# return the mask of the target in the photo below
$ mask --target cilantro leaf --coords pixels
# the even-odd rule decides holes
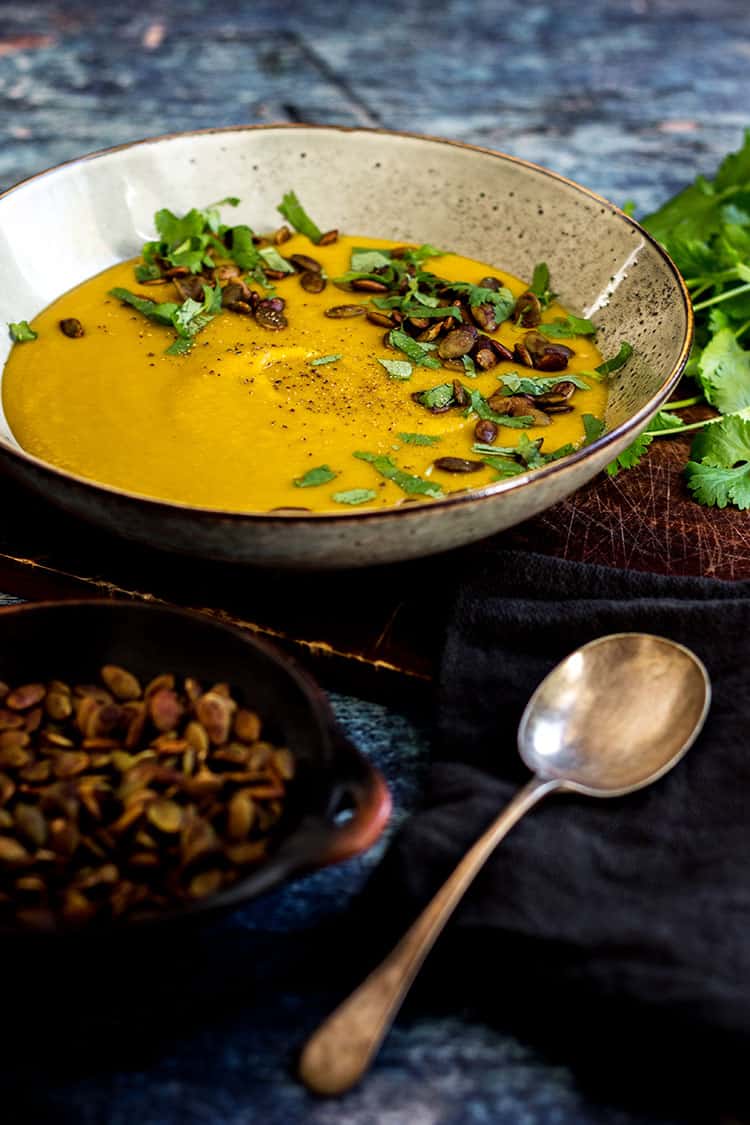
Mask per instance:
[[[419,433],[401,432],[397,436],[406,444],[418,446],[431,446],[440,442],[440,436]]]
[[[203,304],[188,297],[180,306],[174,302],[157,303],[149,299],[141,297],[124,288],[117,287],[109,291],[110,296],[115,297],[157,323],[173,326],[179,336],[165,352],[170,355],[182,355],[189,351],[195,335],[207,325],[221,309],[222,290],[218,282],[214,288],[204,285],[204,299]]]
[[[291,263],[281,255],[275,247],[271,246],[258,249],[258,254],[266,266],[271,270],[288,274],[293,274],[295,271]]]
[[[231,259],[245,272],[251,272],[259,268],[263,263],[260,253],[254,244],[254,233],[248,225],[241,224],[232,228],[231,233],[231,243],[228,253]]]
[[[750,509],[750,462],[729,468],[712,465],[706,462],[697,463],[689,460],[685,469],[688,487],[697,501],[705,505],[724,508],[730,503],[742,510]]]
[[[607,474],[611,477],[615,477],[620,470],[632,468],[639,464],[653,440],[653,436],[644,431],[612,461],[606,467]]]
[[[550,290],[550,278],[549,269],[545,261],[537,264],[534,268],[532,279],[529,289],[538,299],[543,310],[547,308],[556,295]]]
[[[454,389],[452,383],[444,383],[418,393],[417,397],[420,404],[429,409],[441,409],[454,403]]]
[[[717,332],[703,350],[698,363],[698,379],[708,401],[723,413],[731,413],[750,405],[750,354],[739,345],[731,329],[723,328]]]
[[[329,364],[337,361],[342,358],[342,353],[337,353],[316,358],[311,361],[311,366],[317,367]]]
[[[449,283],[451,290],[464,295],[467,299],[470,306],[475,307],[485,304],[493,306],[496,321],[499,323],[507,319],[511,314],[515,306],[515,298],[511,291],[505,287],[496,290],[475,285],[465,282],[452,282]]]
[[[401,329],[394,328],[389,333],[389,342],[396,348],[404,352],[414,364],[437,369],[441,366],[440,362],[429,354],[430,349],[419,343]]]
[[[413,366],[409,361],[382,359],[378,358],[378,361],[386,371],[390,378],[401,380],[408,380],[412,376]]]
[[[584,440],[583,445],[585,446],[590,444],[596,440],[604,433],[605,425],[603,421],[588,413],[583,413],[582,419],[584,430]]]
[[[150,299],[141,297],[122,287],[116,287],[109,291],[109,295],[134,308],[143,315],[161,324],[171,325],[173,316],[180,306],[175,302],[157,303]]]
[[[342,491],[332,494],[332,498],[335,502],[350,505],[357,505],[374,500],[377,496],[376,490],[360,488],[353,489]]]
[[[627,342],[622,342],[618,352],[615,356],[597,366],[594,370],[601,376],[606,376],[619,369],[625,365],[633,353],[633,346]]]
[[[293,228],[310,239],[315,244],[319,243],[322,236],[321,230],[307,214],[297,196],[292,190],[283,195],[282,203],[276,208]]]
[[[401,490],[410,495],[425,495],[435,498],[443,497],[443,490],[440,485],[404,471],[400,469],[388,456],[359,451],[354,453],[355,457],[371,464],[375,470],[398,486]]]
[[[391,255],[390,251],[358,248],[353,248],[351,253],[350,264],[350,270],[356,272],[363,272],[370,273],[378,268],[388,267],[391,263]]]
[[[551,322],[544,322],[539,325],[539,330],[549,338],[566,338],[576,336],[591,336],[596,334],[597,328],[590,320],[576,316],[569,313],[565,319],[559,318]]]
[[[691,458],[694,462],[699,460],[715,466],[733,467],[739,463],[750,461],[750,419],[733,414],[707,426],[695,436],[691,449]]]
[[[328,483],[336,477],[337,473],[331,470],[327,464],[312,468],[305,472],[301,477],[295,478],[293,483],[297,487],[302,488],[319,486]]]
[[[8,326],[11,337],[16,343],[33,341],[38,338],[38,334],[32,329],[26,319],[19,322],[10,322]]]

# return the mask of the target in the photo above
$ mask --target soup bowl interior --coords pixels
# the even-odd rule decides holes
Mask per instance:
[[[613,205],[551,172],[501,154],[418,136],[311,126],[276,126],[221,130],[159,138],[83,158],[33,178],[0,197],[0,321],[28,320],[61,294],[107,267],[134,255],[153,232],[153,213],[165,205],[178,213],[228,194],[241,198],[232,220],[262,231],[278,226],[277,203],[285,190],[294,189],[323,228],[446,247],[528,279],[538,261],[547,261],[559,300],[573,312],[591,317],[597,325],[597,343],[604,356],[614,355],[624,340],[635,348],[629,363],[611,378],[604,435],[585,448],[539,471],[435,501],[386,509],[325,514],[233,513],[158,501],[77,477],[28,455],[19,446],[0,407],[0,456],[6,471],[78,515],[130,537],[176,551],[229,560],[296,567],[353,566],[425,555],[484,537],[538,513],[584,484],[634,439],[676,384],[686,361],[693,332],[689,300],[674,265],[643,230]],[[0,366],[6,359],[11,341],[0,340]]]

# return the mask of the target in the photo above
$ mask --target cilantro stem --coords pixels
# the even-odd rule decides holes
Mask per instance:
[[[693,307],[694,311],[699,311],[729,299],[731,299],[746,292],[750,292],[750,282],[727,290],[716,296],[697,303],[693,303]]]
[[[719,420],[719,418],[708,418],[697,422],[667,429],[657,430],[651,431],[647,429],[645,433],[653,437],[659,437],[671,435],[694,430],[705,426]]]
[[[750,327],[750,320],[748,320],[738,329],[734,333],[735,337],[738,338],[744,334]]]
[[[692,397],[677,401],[669,401],[665,404],[665,408],[672,410],[681,409],[700,404],[705,402],[705,397],[702,395],[697,395]]]

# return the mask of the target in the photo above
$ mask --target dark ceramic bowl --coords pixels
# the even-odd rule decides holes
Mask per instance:
[[[295,876],[351,857],[369,848],[381,834],[390,813],[390,797],[382,777],[339,731],[323,692],[308,675],[270,646],[239,630],[191,612],[121,601],[90,601],[13,606],[0,610],[0,679],[14,684],[55,678],[91,683],[103,663],[125,665],[145,680],[165,670],[207,682],[228,681],[243,704],[260,713],[272,739],[290,748],[297,764],[278,838],[268,858],[224,892],[143,920],[115,923],[109,928],[118,932],[190,917],[198,918],[233,908]]]

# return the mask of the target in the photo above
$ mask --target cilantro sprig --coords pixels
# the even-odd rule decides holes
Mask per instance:
[[[653,418],[645,432],[607,468],[610,475],[638,464],[655,438],[696,431],[685,471],[688,487],[699,504],[722,507],[731,504],[742,509],[750,508],[750,424],[746,416],[750,403],[750,129],[740,150],[725,157],[712,181],[701,176],[641,222],[666,249],[682,273],[692,301],[696,327],[695,341],[685,374],[696,382],[698,393],[668,407]],[[697,404],[710,405],[720,416],[687,423],[674,411]]]
[[[193,345],[195,336],[221,311],[222,292],[218,281],[214,288],[203,285],[204,300],[201,302],[188,298],[180,304],[173,302],[158,303],[133,293],[125,288],[117,287],[109,291],[110,295],[130,306],[147,318],[157,323],[173,327],[176,333],[176,338],[166,350],[167,355],[182,355],[187,353]]]

